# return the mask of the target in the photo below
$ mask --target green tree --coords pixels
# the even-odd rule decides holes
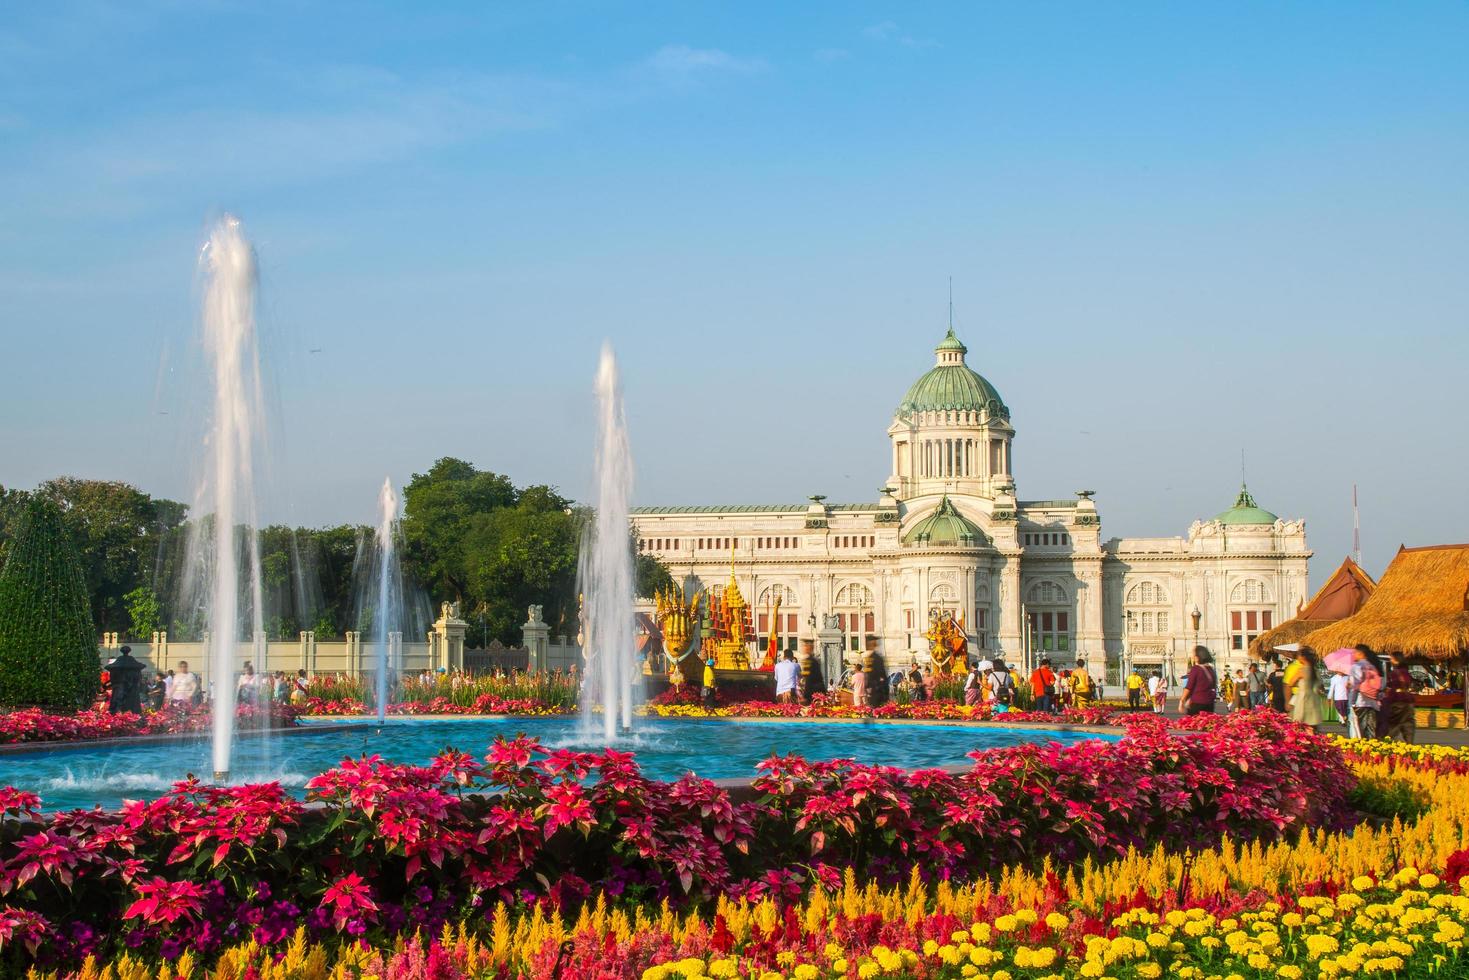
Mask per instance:
[[[548,487],[538,486],[524,489],[515,506],[499,508],[476,516],[463,542],[467,586],[474,601],[473,614],[485,618],[489,635],[506,643],[518,643],[527,605],[544,604],[548,622],[560,622],[569,607],[574,619],[579,523],[569,512],[571,503]]]
[[[39,494],[28,501],[0,572],[0,704],[42,706],[46,708],[76,710],[92,703],[99,683],[99,655],[82,563],[74,544],[70,541],[58,506]]]
[[[471,463],[449,457],[438,459],[426,474],[414,474],[404,491],[404,515],[401,526],[404,544],[404,567],[436,598],[451,598],[464,602],[470,598],[465,540],[477,517],[500,508],[514,506],[518,499],[517,490],[506,476],[477,470]]]
[[[162,616],[157,595],[148,586],[139,586],[131,591],[124,597],[129,619],[128,635],[135,640],[151,639],[151,634],[161,628]]]
[[[128,624],[127,594],[140,586],[157,587],[152,575],[162,539],[181,525],[187,508],[173,501],[156,500],[131,485],[120,482],[63,477],[44,482],[35,492],[53,501],[60,508],[66,527],[81,556],[94,621],[100,631],[124,631]]]
[[[674,583],[671,573],[657,558],[650,554],[640,553],[635,555],[634,565],[636,592],[639,597],[650,598],[657,592],[670,588]]]

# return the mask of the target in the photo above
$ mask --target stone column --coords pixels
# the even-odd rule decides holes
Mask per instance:
[[[998,614],[998,649],[1008,665],[1022,665],[1023,644],[1022,635],[1020,554],[1004,554],[1000,575],[1000,592],[996,607]]]
[[[1082,585],[1082,599],[1085,604],[1080,612],[1077,655],[1079,661],[1085,663],[1093,678],[1105,678],[1106,657],[1103,641],[1103,605],[1101,567],[1101,558],[1092,559],[1077,559],[1077,576]]]
[[[345,648],[345,658],[348,671],[355,676],[361,676],[362,666],[358,640],[360,635],[354,631],[344,631]]]
[[[528,609],[528,618],[526,623],[522,625],[522,645],[528,650],[528,670],[532,672],[545,672],[548,668],[548,652],[550,633],[550,626],[543,621],[542,611],[543,607],[539,605],[530,605]]]
[[[458,603],[441,603],[441,617],[434,623],[433,631],[437,639],[438,665],[446,667],[450,671],[463,670],[464,640],[468,624],[458,616]]]
[[[844,667],[844,637],[837,615],[828,613],[823,615],[821,628],[817,636],[823,673],[823,679],[829,688],[840,680]]]

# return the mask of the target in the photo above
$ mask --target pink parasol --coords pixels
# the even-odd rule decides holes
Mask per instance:
[[[1328,670],[1343,674],[1350,674],[1355,652],[1353,648],[1341,648],[1327,655],[1324,662]]]

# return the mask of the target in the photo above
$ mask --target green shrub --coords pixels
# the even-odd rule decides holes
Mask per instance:
[[[1412,787],[1405,782],[1397,780],[1379,780],[1368,777],[1361,777],[1349,796],[1349,803],[1360,812],[1387,820],[1398,818],[1404,823],[1414,822],[1430,808],[1430,802],[1416,793]]]
[[[99,654],[80,557],[65,531],[60,513],[54,504],[37,494],[28,501],[0,572],[0,705],[36,706],[73,710],[91,705],[99,684]]]

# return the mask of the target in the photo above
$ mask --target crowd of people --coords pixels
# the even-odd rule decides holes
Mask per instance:
[[[1416,738],[1416,695],[1447,680],[1430,672],[1416,678],[1401,653],[1391,653],[1385,660],[1365,644],[1350,651],[1350,662],[1336,661],[1330,669],[1309,649],[1296,649],[1289,660],[1253,661],[1249,667],[1218,673],[1208,648],[1196,647],[1177,707],[1187,715],[1225,711],[1248,710],[1266,705],[1309,727],[1317,728],[1326,716],[1325,702],[1329,702],[1351,737],[1395,739],[1411,743]],[[1169,684],[1160,670],[1146,678],[1134,667],[1125,681],[1130,708],[1141,709],[1144,689],[1148,692],[1154,712],[1165,711]]]

